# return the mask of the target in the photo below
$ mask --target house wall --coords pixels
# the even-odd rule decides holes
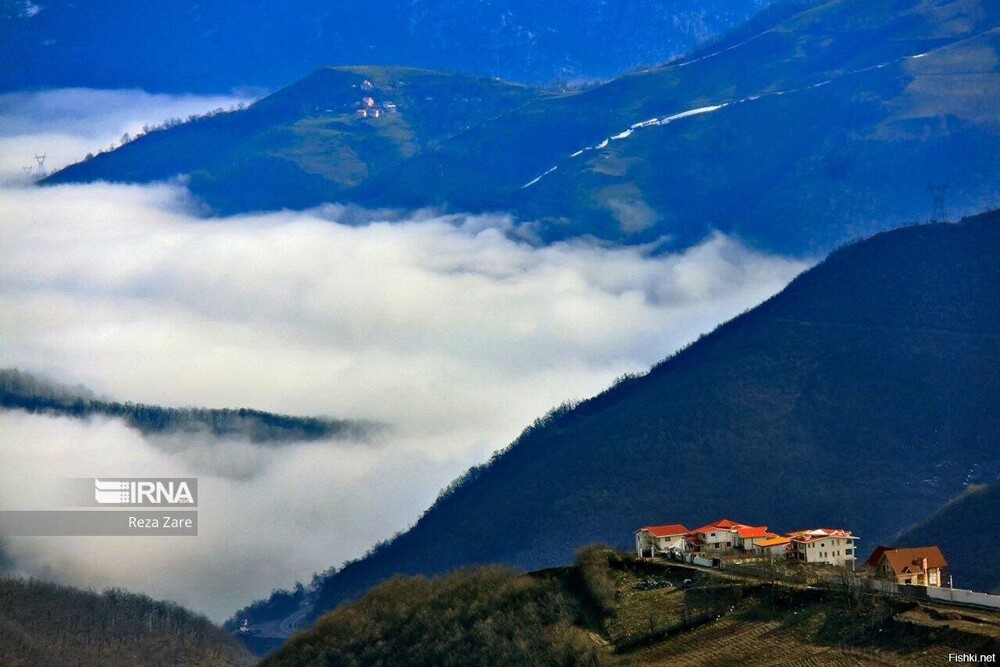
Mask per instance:
[[[684,550],[686,543],[684,535],[678,535],[669,537],[656,538],[656,546],[659,551],[667,551],[674,549]]]
[[[812,563],[825,563],[837,566],[853,565],[856,558],[856,551],[853,540],[849,540],[842,538],[824,538],[812,542],[797,544],[798,549],[806,555],[805,562]],[[851,554],[847,554],[847,550],[851,550]]]
[[[716,531],[702,534],[699,534],[706,543],[702,552],[711,553],[730,551],[734,548],[735,540],[738,536],[728,530],[721,529]]]

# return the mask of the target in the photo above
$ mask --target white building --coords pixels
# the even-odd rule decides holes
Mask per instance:
[[[856,561],[856,550],[855,543],[859,538],[855,536],[849,531],[841,529],[819,529],[798,531],[787,535],[790,541],[788,550],[789,556],[802,562],[811,563],[822,563],[838,566],[843,566],[853,569]]]
[[[641,528],[635,532],[636,550],[639,558],[658,555],[674,551],[684,551],[688,529],[679,523],[670,525],[653,526]]]

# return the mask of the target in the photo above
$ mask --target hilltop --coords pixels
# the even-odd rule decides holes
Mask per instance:
[[[409,68],[365,67],[332,67],[319,70],[309,76],[266,97],[242,111],[219,114],[152,131],[115,150],[72,165],[48,178],[47,183],[105,180],[140,182],[164,180],[183,174],[190,190],[223,214],[265,209],[306,208],[330,201],[348,201],[351,189],[468,129],[544,95],[538,90],[495,80]]]
[[[625,380],[579,405],[561,407],[533,423],[513,444],[454,483],[410,530],[376,547],[367,556],[319,579],[314,617],[395,574],[433,574],[476,563],[502,563],[533,570],[567,561],[575,545],[595,541],[625,546],[637,527],[681,520],[702,523],[729,515],[782,532],[812,525],[845,527],[858,534],[863,555],[901,530],[933,514],[968,485],[998,479],[1000,460],[994,434],[1000,431],[1000,317],[1000,211],[952,224],[921,225],[888,232],[840,249],[764,304],[725,324],[640,377]],[[982,519],[995,525],[997,514]],[[957,581],[967,575],[955,567]]]
[[[715,228],[763,248],[791,254],[827,252],[844,241],[915,220],[942,219],[997,206],[997,172],[989,159],[1000,151],[1000,6],[983,0],[876,3],[785,0],[714,43],[667,64],[623,76],[602,85],[567,91],[539,90],[461,75],[394,68],[342,68],[322,70],[242,110],[156,132],[51,176],[47,183],[109,181],[148,182],[187,174],[190,190],[217,214],[308,207],[332,201],[378,209],[431,207],[452,212],[508,211],[515,215],[521,236],[540,243],[591,236],[617,243],[669,242],[670,247],[689,247]],[[376,84],[370,97],[396,102],[400,113],[375,119],[354,117],[365,78]]]
[[[0,579],[0,664],[10,667],[65,664],[109,667],[131,665],[195,665],[214,667],[251,665],[255,661],[240,644],[206,619],[172,603],[155,601],[147,597],[118,590],[108,590],[101,595],[44,582]]]
[[[906,665],[941,664],[951,652],[992,653],[1000,648],[1000,613],[979,611],[958,611],[877,595],[855,595],[850,589],[789,587],[638,561],[634,557],[591,549],[581,553],[577,565],[520,575],[498,567],[464,570],[437,579],[397,578],[380,585],[356,603],[346,605],[320,619],[314,630],[298,635],[263,665],[387,664],[428,665],[672,665],[745,664]]]

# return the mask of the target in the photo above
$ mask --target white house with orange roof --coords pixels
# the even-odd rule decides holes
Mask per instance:
[[[735,529],[735,548],[747,552],[751,553],[755,551],[755,546],[760,542],[769,539],[779,537],[776,533],[769,532],[766,526],[741,526]]]
[[[722,519],[716,522],[701,527],[691,532],[688,536],[688,544],[692,551],[698,551],[704,553],[716,553],[744,549],[744,543],[748,544],[751,549],[755,539],[763,539],[768,535],[766,526],[751,526],[726,519]]]
[[[853,568],[856,561],[856,548],[855,543],[859,538],[847,530],[839,529],[818,528],[790,533],[786,535],[789,539],[788,555],[802,562],[811,563],[822,563]]]
[[[754,542],[754,552],[759,556],[772,559],[779,558],[783,559],[787,556],[790,545],[790,538],[774,535],[775,536]]]
[[[685,551],[686,537],[689,532],[687,528],[679,523],[667,525],[643,527],[635,532],[635,541],[638,558],[666,553],[673,551]]]

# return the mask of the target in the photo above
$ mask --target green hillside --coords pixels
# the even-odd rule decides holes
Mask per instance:
[[[826,251],[848,239],[935,214],[928,185],[949,183],[946,214],[997,206],[997,184],[990,157],[1000,153],[1000,9],[992,2],[909,1],[893,3],[826,2],[789,16],[778,13],[731,38],[672,64],[636,73],[576,94],[541,100],[458,137],[437,151],[426,151],[394,173],[362,185],[359,192],[365,202],[406,203],[421,187],[432,200],[460,209],[511,208],[545,240],[588,234],[621,242],[647,242],[668,234],[679,245],[693,244],[714,228],[734,233],[763,246],[787,252]],[[719,104],[718,110],[643,128],[636,125]],[[474,164],[484,154],[490,157],[487,164]]]
[[[541,95],[536,90],[489,79],[396,67],[338,67],[322,69],[240,111],[217,114],[149,132],[112,152],[107,152],[58,172],[48,179],[49,183],[100,180],[147,182],[188,175],[190,189],[221,214],[263,209],[305,208],[329,201],[347,200],[348,190],[471,127],[509,111]],[[371,98],[381,117],[358,117],[366,98]]]
[[[255,661],[240,644],[206,619],[175,604],[155,601],[145,596],[114,590],[97,594],[48,583],[7,579],[0,579],[0,663],[6,667],[33,667],[57,665],[73,665],[81,667],[154,666],[195,665],[209,667],[251,665]]]

